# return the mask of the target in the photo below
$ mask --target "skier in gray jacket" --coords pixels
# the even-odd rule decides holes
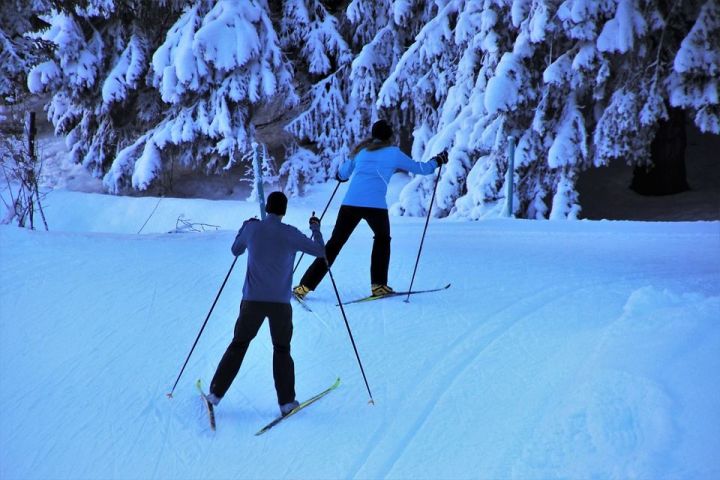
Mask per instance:
[[[209,402],[217,405],[229,388],[239,370],[250,343],[257,333],[265,318],[268,318],[273,345],[273,373],[278,402],[282,415],[287,414],[299,404],[295,399],[295,388],[294,363],[290,353],[290,345],[293,331],[291,299],[292,270],[296,252],[301,251],[317,257],[324,257],[325,251],[319,220],[313,216],[309,221],[312,234],[311,240],[294,227],[281,222],[287,208],[287,197],[281,192],[273,192],[268,197],[266,205],[267,217],[261,221],[252,218],[244,222],[231,248],[235,256],[248,252],[247,268],[240,311],[234,330],[234,336],[219,364],[210,386]]]

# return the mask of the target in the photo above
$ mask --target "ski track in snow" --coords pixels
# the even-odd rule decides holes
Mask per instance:
[[[459,376],[467,370],[482,353],[515,325],[523,320],[531,308],[544,304],[549,294],[544,291],[520,302],[522,309],[516,305],[508,306],[492,314],[482,323],[465,333],[454,343],[450,345],[449,350],[431,371],[425,374],[421,382],[408,397],[413,399],[422,398],[424,403],[421,408],[406,399],[398,408],[402,411],[415,411],[420,412],[409,422],[403,419],[401,427],[396,426],[401,420],[392,421],[390,425],[383,428],[370,443],[370,451],[364,455],[361,467],[351,469],[350,477],[371,478],[386,478],[394,465],[401,457],[403,452],[413,440],[446,390],[452,388]],[[368,474],[364,468],[369,458],[374,457],[373,452],[382,452],[384,459],[380,463],[378,470]],[[511,314],[517,310],[515,320],[507,321],[503,314]],[[400,440],[392,436],[400,430]],[[492,320],[501,317],[498,321]],[[408,429],[407,424],[411,425]]]
[[[516,478],[583,477],[589,472],[606,478],[687,476],[712,479],[720,466],[706,454],[719,444],[709,436],[720,409],[711,394],[720,384],[710,373],[720,362],[706,360],[720,345],[718,329],[710,320],[720,304],[720,228],[717,224],[672,226],[594,222],[443,222],[431,225],[415,286],[421,288],[454,283],[450,290],[413,297],[408,305],[400,298],[345,307],[377,405],[364,408],[367,395],[328,277],[309,299],[313,314],[294,304],[295,339],[293,345],[300,400],[318,392],[339,374],[342,387],[299,416],[259,438],[252,434],[276,414],[267,326],[263,326],[250,348],[238,378],[217,411],[218,430],[212,433],[193,383],[200,376],[206,386],[230,338],[240,299],[244,261],[239,261],[171,401],[165,398],[229,267],[232,232],[185,235],[111,235],[26,232],[0,226],[2,296],[0,409],[15,413],[2,416],[0,475],[4,478],[200,478],[439,478]],[[332,269],[344,300],[367,293],[368,232],[359,227]],[[415,260],[420,220],[394,219],[391,277],[401,289]],[[707,373],[697,380],[686,374],[689,368]],[[297,279],[310,261],[306,259],[295,274]],[[15,406],[20,384],[24,402]]]
[[[484,317],[484,321],[477,323],[467,331],[462,333],[454,343],[450,345],[441,359],[436,359],[436,367],[428,371],[398,407],[399,412],[411,411],[415,413],[410,421],[402,416],[396,417],[375,434],[357,464],[350,469],[350,478],[390,478],[394,466],[402,457],[404,452],[411,445],[444,394],[457,386],[459,377],[471,369],[477,367],[476,363],[489,347],[498,342],[514,328],[526,320],[538,308],[556,303],[562,303],[563,299],[574,296],[580,291],[591,287],[606,287],[614,282],[610,281],[601,286],[594,282],[590,282],[569,292],[558,287],[544,289],[511,305],[506,305]],[[541,418],[546,415],[547,409],[537,412],[535,416]],[[511,462],[516,452],[508,452],[507,460]],[[423,399],[420,406],[416,405],[417,399]],[[636,279],[643,278],[639,274]]]

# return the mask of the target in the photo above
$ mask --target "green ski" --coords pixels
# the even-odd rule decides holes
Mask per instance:
[[[258,436],[266,432],[273,427],[285,419],[292,416],[297,413],[301,410],[308,406],[317,401],[338,387],[340,383],[340,378],[337,378],[334,384],[327,389],[314,396],[307,400],[299,404],[296,408],[291,411],[286,415],[278,417],[262,428],[254,435]]]
[[[216,427],[215,417],[214,412],[214,407],[212,403],[208,399],[205,393],[202,388],[201,380],[199,378],[196,383],[196,386],[200,394],[202,400],[205,405],[207,412],[210,424],[211,430],[215,431]]]
[[[347,305],[351,304],[368,302],[382,299],[387,298],[402,296],[411,295],[441,291],[450,288],[451,284],[447,284],[446,286],[438,288],[422,290],[404,291],[397,291],[389,294],[381,295],[372,295],[350,301],[343,302],[343,305]]]

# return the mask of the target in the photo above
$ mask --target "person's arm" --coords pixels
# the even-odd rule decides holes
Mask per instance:
[[[447,153],[443,152],[426,162],[416,162],[413,160],[398,148],[396,156],[396,169],[412,173],[423,175],[427,175],[433,173],[436,168],[445,163],[447,163]]]
[[[340,182],[344,182],[348,181],[354,169],[355,163],[355,159],[356,158],[352,157],[341,164],[336,174],[336,179]]]
[[[310,220],[310,228],[312,232],[312,238],[309,238],[304,235],[297,229],[293,227],[292,238],[292,243],[296,250],[318,257],[325,257],[325,249],[323,237],[320,228],[320,220],[313,216]]]
[[[238,256],[243,254],[247,248],[247,240],[248,224],[259,220],[256,218],[252,218],[245,221],[239,230],[231,249],[234,256]]]

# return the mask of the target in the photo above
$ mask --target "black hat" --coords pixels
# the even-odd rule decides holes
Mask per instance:
[[[267,213],[275,214],[282,217],[286,213],[288,200],[285,194],[279,191],[275,191],[270,194],[267,198],[266,207],[265,209]]]
[[[373,124],[371,132],[373,138],[383,141],[389,140],[392,137],[393,133],[392,127],[384,120],[379,120]]]

